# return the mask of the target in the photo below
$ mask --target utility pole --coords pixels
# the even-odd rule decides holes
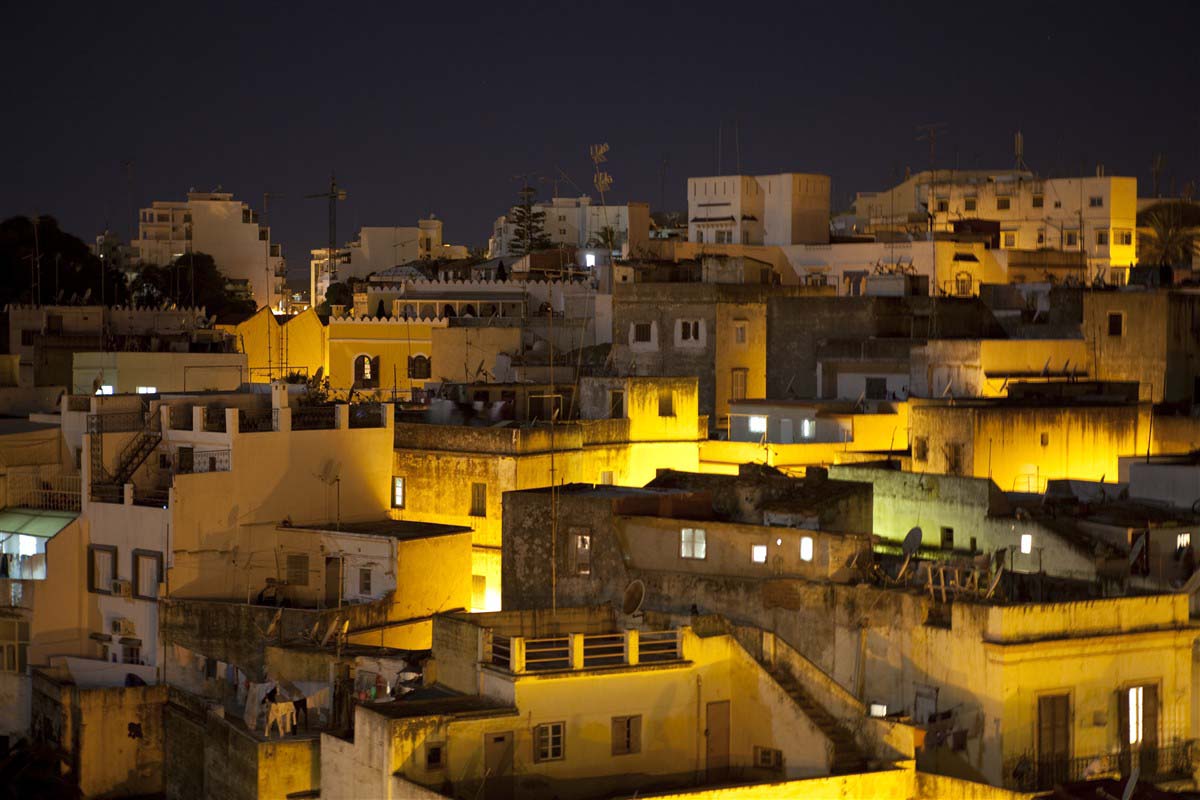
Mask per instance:
[[[930,185],[930,193],[928,210],[929,220],[929,230],[932,234],[934,228],[934,221],[936,210],[936,191],[937,183],[936,160],[936,141],[939,134],[944,131],[946,127],[945,123],[932,123],[917,126],[918,135],[917,141],[929,141]]]
[[[337,188],[335,175],[331,172],[330,187],[327,192],[306,195],[305,199],[326,199],[328,203],[329,227],[328,236],[327,266],[329,271],[331,284],[337,278],[337,270],[335,254],[337,249],[337,217],[336,210],[338,201],[343,201],[347,199],[347,192]],[[315,298],[310,297],[310,302],[315,302]]]

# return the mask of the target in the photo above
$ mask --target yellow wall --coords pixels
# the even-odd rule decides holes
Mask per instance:
[[[457,326],[432,329],[432,370],[431,379],[459,382],[485,381],[496,374],[497,356],[502,353],[517,355],[521,353],[521,327]]]
[[[748,371],[745,398],[762,398],[766,396],[766,354],[767,340],[766,307],[764,303],[735,304],[718,302],[716,307],[715,356],[715,412],[720,428],[720,419],[728,417],[733,368],[744,368]],[[736,323],[744,323],[746,327],[746,342],[738,345],[735,338]]]
[[[326,364],[326,329],[316,313],[312,308],[291,317],[275,317],[269,309],[264,307],[248,319],[228,329],[236,336],[239,351],[246,354],[251,382],[265,383],[291,372],[302,372],[312,376]]]
[[[422,355],[431,358],[431,380],[438,380],[439,364],[433,361],[432,328],[446,326],[445,320],[361,319],[343,318],[330,318],[328,328],[328,366],[326,372],[334,389],[347,390],[354,384],[354,360],[361,355],[379,358],[379,391],[389,397],[393,389],[407,396],[411,387],[423,387],[427,379],[409,379],[408,374],[408,360],[409,356]]]

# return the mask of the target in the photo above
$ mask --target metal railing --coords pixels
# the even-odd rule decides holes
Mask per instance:
[[[110,412],[88,415],[88,434],[100,434],[124,432],[141,432],[145,426],[145,414],[141,411],[131,411],[127,412]]]
[[[169,426],[171,430],[192,430],[193,426],[193,405],[189,404],[171,404],[169,407]]]
[[[67,405],[68,411],[75,412],[89,412],[91,408],[91,396],[87,395],[69,395]]]
[[[8,477],[9,505],[29,508],[68,511],[81,511],[81,475],[59,475],[44,477],[36,474],[24,473],[10,473]]]
[[[292,410],[292,431],[305,430],[332,429],[336,428],[336,408],[332,406],[299,406]]]
[[[1142,780],[1153,781],[1192,775],[1196,749],[1194,740],[1179,740],[1166,745],[1116,753],[1102,753],[1084,756],[1047,759],[1039,759],[1032,752],[1009,760],[1004,763],[1003,781],[1006,788],[1029,792],[1051,789],[1057,785],[1100,777],[1127,777],[1135,764]]]
[[[274,430],[274,422],[272,409],[239,409],[239,433],[270,432]]]
[[[360,403],[349,406],[349,428],[380,428],[385,427],[385,423],[382,403]]]
[[[570,638],[565,636],[537,639],[525,639],[525,669],[530,672],[566,669],[570,669]]]
[[[639,663],[657,662],[681,659],[681,649],[679,632],[675,629],[665,631],[644,631],[639,634]]]
[[[226,433],[226,416],[224,407],[206,407],[204,415],[204,431]]]
[[[591,667],[620,665],[626,662],[625,642],[626,638],[624,633],[585,635],[583,639],[583,664],[585,668]]]
[[[510,637],[493,634],[491,634],[488,643],[488,651],[485,655],[485,662],[506,669],[511,669],[511,641]]]
[[[227,449],[219,450],[193,451],[190,460],[176,454],[174,468],[175,474],[195,474],[213,472],[227,472],[231,470],[231,452]]]
[[[133,491],[133,504],[138,506],[167,508],[169,501],[169,489],[160,487],[144,488],[140,488],[135,485]]]

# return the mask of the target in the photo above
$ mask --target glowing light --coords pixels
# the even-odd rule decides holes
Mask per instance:
[[[763,416],[750,416],[748,419],[749,432],[754,433],[765,433],[767,428],[767,417]]]
[[[801,538],[800,556],[803,561],[809,562],[813,560],[813,538],[806,536]]]
[[[767,545],[752,545],[752,561],[755,563],[765,563],[767,558]]]
[[[1032,534],[1021,534],[1020,549],[1023,554],[1030,554],[1032,550]]]

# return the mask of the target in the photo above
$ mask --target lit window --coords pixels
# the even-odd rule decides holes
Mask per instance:
[[[687,559],[694,559],[703,560],[706,556],[706,534],[704,529],[692,528],[682,528],[681,533],[681,557]]]
[[[575,560],[576,574],[581,575],[590,575],[591,571],[590,566],[591,547],[590,534],[575,534]]]
[[[765,433],[767,429],[767,417],[763,416],[750,416],[748,419],[748,425],[750,433]]]
[[[1190,532],[1186,532],[1177,534],[1177,549],[1187,548],[1191,546],[1191,539]]]
[[[812,537],[805,536],[801,538],[800,549],[800,556],[803,561],[810,562],[813,560],[814,541]]]
[[[405,504],[405,478],[400,476],[393,476],[393,495],[392,506],[395,508],[404,508]]]
[[[534,730],[534,761],[561,760],[564,756],[564,736],[565,722],[556,722],[536,726]]]
[[[752,545],[752,559],[753,563],[765,563],[767,558],[767,545]]]
[[[1032,534],[1022,534],[1020,541],[1020,549],[1022,554],[1030,554],[1032,551]]]
[[[875,703],[871,703],[869,712],[871,717],[876,717],[881,718],[887,716],[887,707],[885,704]]]
[[[589,268],[594,268],[596,265],[596,258],[594,254],[585,254],[585,266]]]
[[[158,390],[155,386],[138,386],[135,391],[139,394],[156,394]]]
[[[813,438],[815,431],[815,422],[811,419],[805,419],[801,421],[801,434],[802,438]]]
[[[101,385],[95,394],[100,395],[114,395],[114,385]]]
[[[1143,702],[1144,698],[1143,687],[1139,686],[1130,688],[1127,693],[1129,726],[1128,731],[1128,743],[1132,745],[1139,744],[1143,741]]]

